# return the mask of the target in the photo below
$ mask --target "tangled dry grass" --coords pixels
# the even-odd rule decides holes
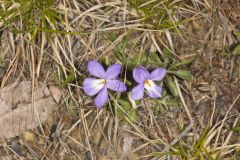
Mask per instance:
[[[0,80],[1,87],[23,80],[31,80],[34,88],[39,82],[58,85],[64,95],[51,117],[42,125],[43,129],[37,128],[12,139],[1,140],[0,159],[151,159],[240,159],[239,131],[240,91],[240,60],[238,55],[232,54],[233,48],[239,44],[239,38],[233,33],[238,31],[236,20],[237,15],[222,7],[233,4],[239,8],[239,1],[195,0],[183,1],[153,0],[149,1],[133,0],[112,1],[96,0],[87,1],[79,0],[61,0],[55,1],[45,0],[46,4],[37,0],[27,1],[10,1],[0,0]],[[131,104],[137,108],[137,121],[116,117],[112,104],[100,110],[96,109],[91,99],[84,94],[81,87],[83,78],[86,74],[86,63],[91,59],[103,61],[107,64],[111,63],[120,62],[116,55],[116,51],[123,43],[122,51],[128,60],[144,52],[150,54],[156,52],[163,56],[167,49],[174,57],[170,61],[186,63],[175,67],[192,71],[194,78],[189,81],[173,78],[178,94],[176,98],[179,102],[176,108],[170,105],[166,107],[160,107],[150,99],[146,98],[139,105],[131,100]],[[227,56],[220,56],[224,52]]]

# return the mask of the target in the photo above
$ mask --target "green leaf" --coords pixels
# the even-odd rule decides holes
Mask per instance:
[[[165,105],[172,107],[178,107],[178,101],[175,99],[168,99],[164,101]]]
[[[64,79],[63,85],[65,85],[65,86],[70,83],[74,81],[75,77],[74,78],[74,73],[70,73],[70,76],[69,74],[65,80]]]
[[[137,119],[137,110],[132,108],[131,103],[127,101],[123,100],[117,100],[118,105],[116,105],[116,113],[119,118],[123,118],[127,121],[125,122],[132,122],[132,123],[136,121]]]
[[[37,30],[36,26],[31,34],[31,38],[33,41],[36,37],[38,29]]]
[[[170,59],[173,58],[173,55],[168,49],[164,48],[163,53],[163,57],[165,65],[169,63]]]
[[[239,37],[240,37],[240,32],[235,32],[234,34]]]
[[[155,63],[158,65],[164,66],[164,65],[160,58],[159,59],[159,54],[158,56],[157,52],[150,52],[149,55],[149,59],[153,65]]]
[[[192,58],[185,60],[174,65],[169,68],[174,68],[179,67],[185,65],[191,64],[195,59],[196,58]]]
[[[155,108],[154,106],[154,111],[156,115],[162,115],[166,113],[166,109],[163,104],[159,103]]]
[[[112,42],[114,42],[118,37],[118,35],[116,33],[112,32],[110,32],[107,37],[107,39],[111,41]]]
[[[168,76],[166,76],[168,87],[173,96],[176,97],[178,96],[178,92],[176,84],[174,83],[172,79]]]
[[[132,123],[136,121],[138,116],[137,111],[136,109],[132,109],[128,114],[129,115],[125,117],[128,119],[130,119],[128,120],[132,122]]]
[[[191,71],[187,70],[181,70],[177,71],[167,71],[168,73],[173,74],[179,77],[180,78],[187,80],[191,80],[193,76],[192,77]]]
[[[232,131],[236,132],[240,132],[240,127],[235,127],[231,129]]]
[[[240,44],[238,44],[234,49],[232,53],[234,54],[232,55],[240,55]]]
[[[169,96],[165,96],[164,98],[164,95],[161,99],[157,100],[158,104],[163,104],[165,106],[174,107],[178,107],[178,100],[175,98],[173,98]]]
[[[122,100],[118,99],[120,100],[117,100],[118,105],[116,105],[116,113],[119,118],[124,118],[125,114],[126,113],[132,109],[132,107],[130,103],[130,102]]]
[[[230,55],[231,54],[227,51],[225,50],[227,49],[224,49],[220,51],[219,54],[220,56],[225,57]]]
[[[105,65],[108,66],[111,64],[110,59],[109,61],[109,56],[105,56],[104,61]]]
[[[143,53],[141,54],[140,54],[139,58],[139,62],[138,63],[142,65],[143,65],[147,64],[149,56],[148,57],[148,53]],[[137,59],[137,58],[136,57],[136,59]]]

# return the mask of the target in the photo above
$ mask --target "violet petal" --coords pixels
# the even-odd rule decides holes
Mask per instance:
[[[141,99],[144,95],[144,83],[140,83],[132,89],[131,93],[131,97],[133,100],[137,100]]]
[[[90,73],[90,74],[99,78],[105,78],[106,73],[105,72],[104,68],[103,67],[99,62],[95,61],[91,60],[93,61],[89,61],[88,64],[88,70]]]
[[[119,92],[123,92],[127,90],[126,85],[122,82],[118,80],[107,80],[106,86],[108,86],[106,87],[114,91]]]
[[[147,70],[143,67],[138,67],[134,69],[133,72],[133,77],[135,81],[139,83],[143,83],[144,81],[150,77],[150,73],[147,71],[149,70]]]
[[[96,97],[94,101],[96,106],[99,108],[100,108],[105,104],[108,99],[108,91],[106,85],[99,93]]]
[[[109,66],[106,72],[106,79],[112,79],[116,77],[120,74],[122,67],[122,65],[118,64],[114,64],[110,66]]]
[[[161,81],[164,77],[166,74],[166,69],[164,68],[157,68],[151,72],[150,77],[151,80]]]

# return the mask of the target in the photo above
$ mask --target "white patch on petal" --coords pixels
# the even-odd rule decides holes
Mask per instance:
[[[159,96],[161,96],[161,94],[157,91],[155,87],[155,83],[151,80],[145,80],[144,84],[144,88],[147,90],[152,92]]]
[[[105,86],[106,82],[106,80],[104,79],[98,79],[94,80],[91,84],[92,87],[97,89],[100,90]]]

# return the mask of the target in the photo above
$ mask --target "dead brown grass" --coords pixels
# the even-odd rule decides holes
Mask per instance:
[[[179,156],[161,155],[148,155],[151,153],[177,151],[181,141],[192,149],[205,129],[210,128],[203,145],[214,159],[234,157],[239,150],[239,132],[234,132],[230,129],[239,126],[239,78],[240,74],[232,71],[240,70],[239,57],[233,57],[226,59],[220,57],[216,54],[225,47],[237,42],[237,38],[232,35],[232,31],[227,28],[229,24],[221,22],[223,18],[219,18],[217,8],[218,1],[196,0],[190,0],[176,10],[176,14],[172,15],[172,11],[166,8],[169,20],[175,23],[176,19],[186,20],[186,22],[175,28],[177,32],[172,32],[170,28],[157,29],[151,24],[144,21],[145,15],[130,6],[129,1],[110,1],[94,0],[88,1],[60,0],[56,7],[63,18],[63,22],[59,22],[63,30],[67,32],[83,32],[88,34],[76,34],[76,35],[39,32],[33,41],[30,33],[14,34],[6,26],[0,33],[0,82],[3,87],[16,81],[31,80],[33,89],[40,82],[56,84],[61,87],[64,95],[59,106],[47,122],[37,129],[13,139],[2,141],[0,158],[5,159],[125,159],[185,159]],[[126,35],[130,35],[130,40],[135,45],[125,50],[125,54],[130,57],[143,51],[163,53],[163,48],[170,50],[175,56],[176,60],[195,58],[194,63],[189,68],[194,72],[194,80],[186,82],[175,79],[181,102],[180,106],[176,108],[167,108],[165,114],[154,114],[154,101],[146,99],[138,106],[132,102],[138,110],[139,117],[136,122],[125,122],[116,117],[112,111],[106,108],[98,111],[93,104],[91,99],[82,93],[81,82],[78,77],[86,73],[86,62],[91,59],[99,60],[103,57],[109,57],[110,61],[116,62],[114,55],[114,50],[119,43],[120,45]],[[69,69],[73,72],[76,79],[64,87],[62,82],[69,76]],[[109,34],[116,33],[117,37],[112,43],[109,39]],[[49,20],[52,29],[57,29],[53,23]],[[164,6],[165,1],[160,1],[158,5]],[[187,159],[197,159],[190,154]],[[201,151],[200,155],[204,158],[205,151]],[[155,1],[149,1],[141,5],[142,6]]]

